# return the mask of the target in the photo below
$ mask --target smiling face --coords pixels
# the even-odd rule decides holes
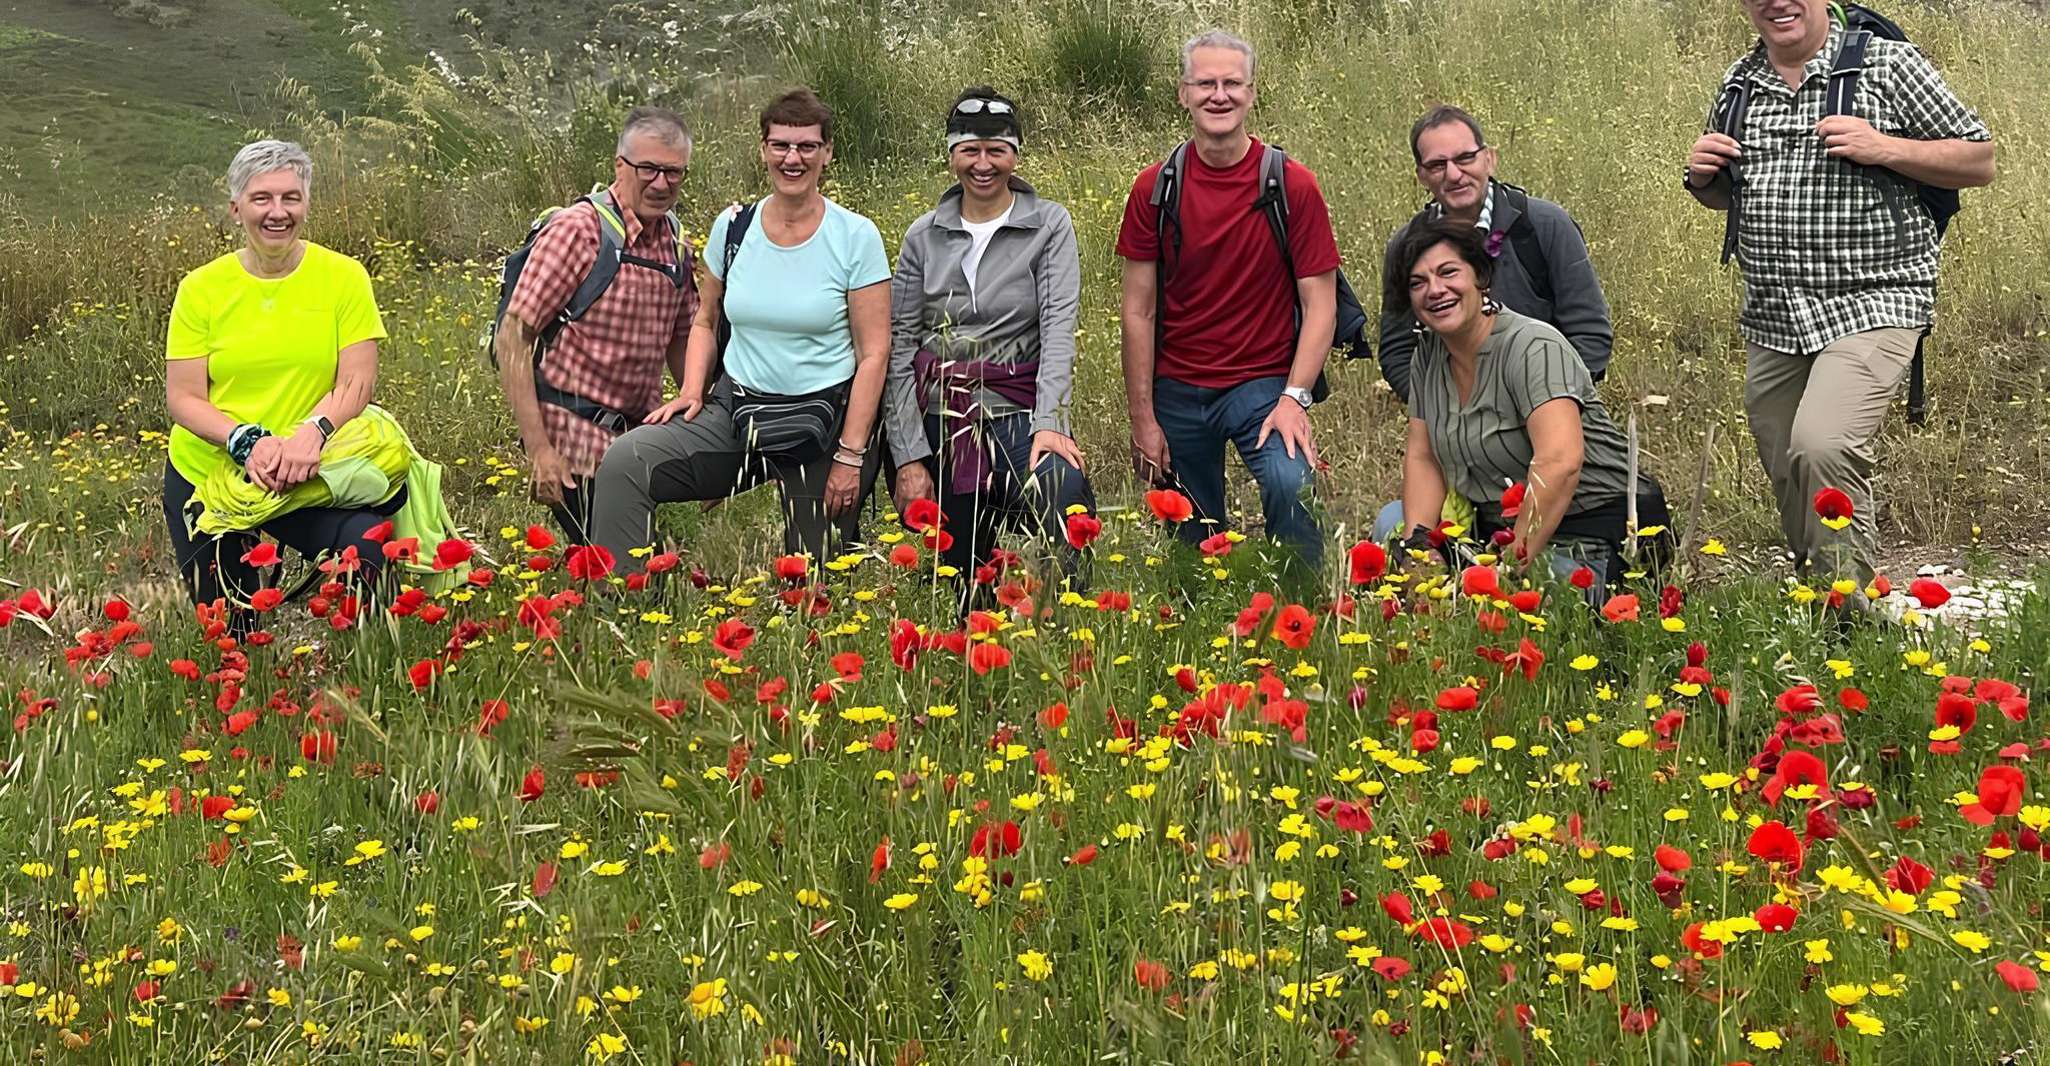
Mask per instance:
[[[642,133],[628,138],[625,151],[615,159],[615,187],[619,192],[622,208],[649,220],[660,217],[674,207],[679,196],[681,179],[690,159],[689,141],[653,133]]]
[[[1413,313],[1420,325],[1440,334],[1457,333],[1472,322],[1482,311],[1483,294],[1474,269],[1449,242],[1441,242],[1424,251],[1409,270],[1408,291]]]
[[[788,196],[806,196],[818,188],[823,169],[832,158],[832,144],[824,139],[818,125],[796,126],[771,124],[762,142],[762,160],[776,192]]]
[[[968,196],[984,200],[997,198],[1008,186],[1008,182],[1017,165],[1017,152],[1008,142],[999,140],[977,140],[963,142],[954,146],[949,155],[949,166]]]
[[[1460,217],[1477,217],[1486,196],[1496,162],[1495,149],[1479,145],[1473,132],[1463,121],[1449,121],[1430,128],[1419,135],[1416,148],[1418,157],[1417,179],[1448,214]]]
[[[287,252],[299,238],[307,212],[307,191],[304,183],[294,169],[282,168],[253,176],[245,185],[240,195],[230,202],[231,215],[243,228],[250,247],[267,255],[276,256]]]
[[[1234,136],[1243,130],[1254,96],[1247,55],[1235,49],[1222,47],[1200,47],[1191,52],[1178,94],[1181,105],[1189,112],[1196,130],[1209,137],[1221,139]]]
[[[1819,52],[1828,34],[1829,16],[1827,0],[1743,0],[1746,11],[1772,56],[1794,62],[1805,62]]]

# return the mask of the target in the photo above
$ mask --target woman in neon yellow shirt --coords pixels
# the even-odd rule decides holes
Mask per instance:
[[[181,281],[172,311],[167,347],[167,403],[173,426],[165,475],[165,511],[176,563],[196,603],[246,605],[262,585],[255,566],[247,559],[261,531],[309,557],[324,555],[340,562],[329,570],[369,588],[386,563],[379,542],[367,537],[403,504],[404,490],[374,508],[315,507],[291,511],[251,530],[214,537],[199,533],[194,524],[194,489],[223,468],[239,467],[252,484],[280,493],[319,476],[323,446],[338,428],[363,412],[373,393],[382,328],[367,271],[356,260],[303,239],[312,161],[297,144],[266,139],[241,148],[229,167],[230,212],[245,234],[244,246],[195,269]],[[345,561],[352,546],[356,564]]]

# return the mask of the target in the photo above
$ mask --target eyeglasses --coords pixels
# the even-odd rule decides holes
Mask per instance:
[[[957,114],[980,114],[986,112],[992,114],[1009,114],[1014,112],[1013,106],[1006,101],[978,98],[971,98],[960,101],[954,109]]]
[[[823,142],[817,141],[794,142],[775,139],[770,139],[763,142],[771,155],[779,157],[794,151],[802,158],[809,159],[816,155],[824,146]]]
[[[1235,96],[1247,88],[1250,83],[1245,80],[1234,78],[1219,79],[1215,78],[1183,80],[1181,84],[1195,89],[1205,95],[1213,95],[1221,89],[1227,94]]]
[[[638,162],[622,155],[617,158],[632,167],[638,177],[645,182],[652,184],[659,179],[666,179],[672,184],[680,182],[684,174],[683,168]]]
[[[1444,175],[1448,165],[1455,165],[1463,171],[1471,167],[1487,149],[1483,146],[1446,158],[1433,159],[1419,163],[1419,169],[1433,176]]]

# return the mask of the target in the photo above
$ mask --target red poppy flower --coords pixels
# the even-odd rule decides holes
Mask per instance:
[[[1661,869],[1675,874],[1691,868],[1691,857],[1685,850],[1661,843],[1654,849],[1654,860]]]
[[[1476,565],[1465,568],[1461,576],[1461,584],[1462,594],[1471,597],[1475,596],[1493,599],[1501,596],[1498,573],[1494,567]]]
[[[1288,604],[1278,614],[1270,634],[1292,650],[1302,650],[1308,646],[1314,634],[1315,618],[1306,608],[1297,604]]]
[[[2020,768],[2004,765],[1994,765],[1984,769],[1979,778],[1976,790],[1977,801],[1960,808],[1960,812],[1968,821],[1981,826],[1992,825],[1996,818],[2014,815],[2019,811],[2027,792],[2027,780]]]
[[[1458,950],[1471,943],[1475,936],[1472,928],[1462,922],[1446,917],[1434,917],[1427,920],[1413,930],[1412,935],[1420,936],[1425,941],[1446,950]]]
[[[1007,857],[1016,855],[1022,847],[1022,836],[1020,828],[1015,821],[1006,820],[1001,823],[985,823],[977,827],[971,839],[969,850],[971,856],[987,858]]]
[[[1517,516],[1526,495],[1527,487],[1525,483],[1519,482],[1507,487],[1500,497],[1501,513],[1503,518],[1513,518]]]
[[[241,556],[241,562],[260,568],[276,565],[282,560],[274,542],[262,541]]]
[[[224,818],[225,814],[235,806],[235,800],[229,796],[216,794],[203,797],[200,804],[202,817],[206,820],[218,820]]]
[[[1220,531],[1211,535],[1200,542],[1199,549],[1204,555],[1214,557],[1222,557],[1228,555],[1233,548],[1233,544],[1229,536],[1224,532]]]
[[[1977,705],[1971,697],[1962,693],[1946,692],[1939,695],[1934,719],[1938,726],[1955,726],[1961,735],[1970,732],[1976,722]]]
[[[1925,578],[1919,578],[1909,583],[1908,594],[1918,602],[1923,608],[1932,610],[1942,606],[1949,601],[1951,594],[1950,590],[1940,582]]]
[[[250,596],[250,607],[260,613],[266,613],[274,609],[282,603],[285,597],[283,591],[275,587],[259,589]]]
[[[1387,574],[1388,552],[1380,544],[1369,541],[1360,541],[1348,551],[1351,584],[1357,586],[1371,584]]]
[[[1928,889],[1934,880],[1934,873],[1932,869],[1909,856],[1901,856],[1885,875],[1886,883],[1895,890],[1917,895]]]
[[[518,797],[522,803],[530,803],[542,797],[545,792],[546,780],[545,772],[540,765],[536,764],[531,766],[523,778],[518,793]]]
[[[531,525],[525,530],[524,539],[525,545],[529,551],[537,552],[544,551],[554,545],[555,539],[549,530],[539,525]]]
[[[1817,492],[1813,499],[1813,507],[1816,514],[1824,520],[1833,521],[1849,519],[1855,514],[1852,500],[1843,490],[1833,487],[1825,487]]]
[[[1589,589],[1594,585],[1595,575],[1591,568],[1584,565],[1576,568],[1570,575],[1568,579],[1570,584],[1577,589],[1584,591]]]
[[[933,498],[921,497],[912,501],[905,509],[902,520],[906,527],[912,531],[921,532],[937,529],[944,524],[944,516],[937,502]]]
[[[1790,930],[1798,917],[1798,911],[1793,907],[1778,903],[1768,903],[1758,908],[1754,913],[1754,918],[1766,933],[1781,933]]]
[[[417,661],[408,670],[409,680],[416,691],[426,690],[442,672],[445,666],[440,660],[431,658]]]
[[[1063,702],[1057,702],[1039,712],[1038,719],[1042,727],[1049,729],[1060,729],[1068,719],[1070,712],[1068,706]]]
[[[566,562],[567,570],[572,578],[583,581],[602,580],[613,572],[616,560],[612,553],[602,546],[586,544],[573,547],[568,553]]]
[[[1609,597],[1601,607],[1601,613],[1604,619],[1612,623],[1636,621],[1639,617],[1640,605],[1638,596],[1629,592]]]
[[[755,638],[756,632],[747,622],[738,618],[728,618],[721,621],[715,629],[712,640],[713,647],[730,659],[739,659]]]
[[[1395,956],[1384,955],[1374,959],[1370,967],[1376,975],[1389,982],[1399,981],[1413,971],[1413,965],[1406,960]]]
[[[384,558],[389,561],[396,561],[408,563],[414,562],[418,558],[419,545],[417,537],[409,537],[394,541],[387,541],[382,544],[381,551]],[[365,539],[370,539],[367,534]]]
[[[1479,692],[1471,686],[1457,686],[1441,690],[1436,697],[1435,704],[1439,709],[1448,712],[1459,712],[1471,710],[1477,707]]]
[[[1147,492],[1145,498],[1149,508],[1155,517],[1162,522],[1176,524],[1188,520],[1193,514],[1192,502],[1180,492],[1170,489],[1154,489]]]
[[[1401,925],[1408,926],[1414,921],[1414,906],[1407,897],[1394,892],[1382,895],[1379,902],[1385,914]]]
[[[1995,971],[2005,984],[2017,994],[2026,995],[2035,993],[2039,987],[2039,980],[2035,972],[2027,967],[2011,961],[2003,960],[1995,964]]]
[[[1804,847],[1799,837],[1783,822],[1775,820],[1764,823],[1752,832],[1747,843],[1747,852],[1758,859],[1778,864],[1796,872],[1802,867],[1804,859]]]
[[[1697,921],[1686,927],[1681,936],[1681,942],[1688,950],[1704,959],[1714,959],[1721,956],[1723,949],[1720,942],[1703,937],[1704,922]]]
[[[899,543],[892,548],[888,559],[892,565],[908,570],[917,568],[920,564],[919,554],[916,547],[907,543]]]
[[[1085,549],[1099,537],[1102,531],[1102,524],[1099,519],[1087,512],[1067,515],[1065,522],[1065,537],[1070,546],[1078,550]]]
[[[1094,862],[1099,854],[1099,848],[1097,844],[1091,843],[1082,847],[1063,860],[1065,864],[1077,866],[1085,866]]]
[[[437,571],[446,571],[468,563],[474,555],[474,547],[461,538],[451,538],[441,541],[436,547],[433,567]]]
[[[972,670],[978,675],[986,675],[992,671],[1009,666],[1013,658],[1010,650],[996,643],[984,641],[975,643],[968,651],[967,658]]]
[[[337,739],[332,732],[325,730],[314,730],[302,734],[300,745],[302,756],[306,761],[332,765],[337,753]]]
[[[773,565],[775,575],[779,580],[792,583],[804,580],[809,571],[810,564],[808,559],[800,555],[785,555],[777,558]]]
[[[1171,980],[1170,972],[1166,966],[1156,961],[1141,958],[1134,963],[1135,982],[1143,989],[1156,992],[1165,989]]]
[[[1828,790],[1827,768],[1819,758],[1807,751],[1793,750],[1782,755],[1775,773],[1762,790],[1769,805],[1776,806],[1786,789],[1799,785],[1811,785],[1820,791]]]

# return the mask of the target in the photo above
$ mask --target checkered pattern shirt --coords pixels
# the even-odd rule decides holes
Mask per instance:
[[[1917,201],[1915,186],[1894,173],[1829,157],[1814,129],[1824,116],[1829,71],[1844,35],[1834,24],[1822,49],[1806,66],[1801,87],[1792,91],[1767,59],[1762,43],[1730,68],[1723,84],[1743,78],[1754,84],[1741,135],[1743,185],[1736,252],[1746,283],[1739,327],[1746,340],[1771,350],[1809,355],[1848,335],[1882,327],[1924,328],[1932,322],[1939,247],[1933,220]],[[1949,89],[1934,66],[1912,45],[1874,38],[1866,51],[1866,66],[1857,83],[1853,112],[1884,134],[1920,140],[1991,140],[1989,129]]]
[[[623,412],[635,421],[660,404],[666,352],[673,339],[686,338],[699,303],[694,279],[680,289],[659,272],[623,263],[608,289],[579,320],[563,326],[551,345],[538,372],[553,386]],[[510,300],[509,310],[535,331],[556,319],[595,262],[600,245],[598,212],[589,204],[580,202],[556,214],[538,236]],[[559,406],[540,405],[548,436],[578,476],[592,476],[615,435]],[[690,252],[666,220],[647,226],[630,211],[620,215],[627,232],[625,253],[665,264],[681,263],[688,274],[693,265]]]

